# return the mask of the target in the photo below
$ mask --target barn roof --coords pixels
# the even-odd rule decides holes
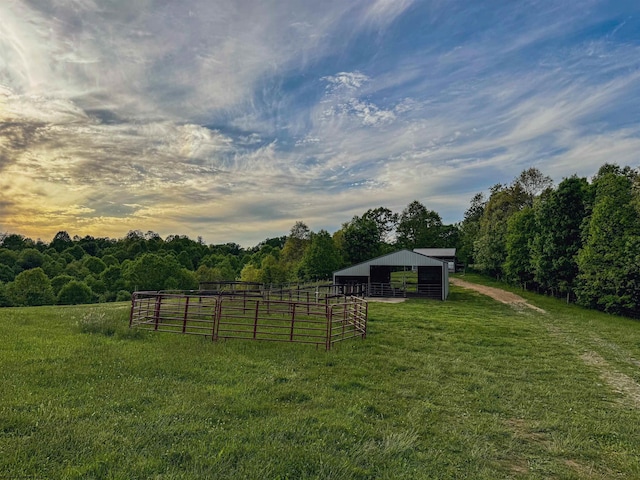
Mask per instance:
[[[371,265],[384,266],[409,266],[413,267],[422,266],[443,266],[444,261],[429,257],[417,252],[413,252],[405,249],[368,260],[344,269],[334,272],[334,276],[369,276],[369,268]]]
[[[456,253],[456,248],[417,248],[412,251],[420,254],[428,256],[441,257],[455,257]]]

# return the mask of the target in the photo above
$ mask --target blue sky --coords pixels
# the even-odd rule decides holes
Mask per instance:
[[[0,230],[50,240],[59,229],[77,235],[122,237],[131,229],[203,237],[207,243],[236,242],[249,247],[266,238],[287,234],[294,221],[304,220],[312,230],[336,230],[353,216],[381,205],[398,212],[415,199],[439,213],[447,224],[461,220],[472,196],[498,183],[508,183],[525,168],[536,167],[557,182],[569,175],[591,176],[605,161],[638,167],[640,160],[640,3],[636,1],[448,1],[376,0],[368,1],[168,0],[3,0],[0,4]]]

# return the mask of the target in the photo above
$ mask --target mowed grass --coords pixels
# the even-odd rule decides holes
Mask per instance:
[[[400,304],[371,303],[368,338],[343,342],[329,352],[311,346],[237,341],[215,343],[199,337],[138,332],[127,329],[128,304],[0,309],[0,478],[133,478],[363,479],[500,478],[563,479],[640,478],[640,406],[632,388],[640,382],[637,362],[640,357],[640,323],[577,308],[549,298],[523,294],[548,314],[516,309],[454,286],[448,302],[413,300]],[[615,380],[626,379],[632,383],[616,386]]]

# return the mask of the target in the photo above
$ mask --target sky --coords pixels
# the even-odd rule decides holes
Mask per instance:
[[[0,0],[0,233],[17,233],[47,242],[61,229],[72,235],[121,238],[131,229],[198,238],[212,244],[234,242],[250,247],[267,238],[286,235],[298,219],[314,230],[334,232],[354,216],[381,205],[399,213],[414,199],[440,214],[445,224],[461,221],[473,195],[499,183],[509,184],[521,171],[534,166],[557,182],[570,175],[592,176],[604,162],[633,166],[640,165],[640,3],[636,0],[537,1],[358,0]]]

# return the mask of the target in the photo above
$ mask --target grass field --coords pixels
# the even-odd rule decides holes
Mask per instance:
[[[640,323],[585,310],[551,299],[517,291],[547,313],[516,309],[454,286],[448,302],[414,300],[399,304],[371,303],[368,339],[343,342],[329,352],[309,346],[238,341],[214,343],[198,337],[137,332],[127,329],[128,304],[0,309],[0,478],[123,478],[375,479],[466,478],[579,479],[640,478],[640,360]]]

